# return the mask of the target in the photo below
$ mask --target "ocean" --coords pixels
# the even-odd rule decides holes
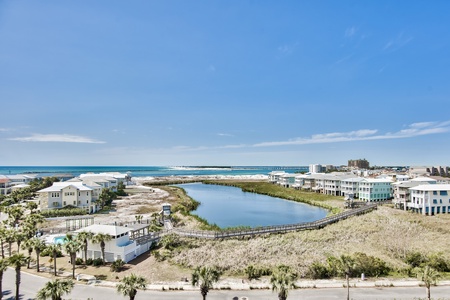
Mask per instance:
[[[162,166],[0,166],[0,175],[10,175],[37,174],[41,176],[52,176],[56,174],[69,174],[75,176],[85,173],[92,173],[113,172],[128,173],[133,177],[143,177],[182,176],[220,175],[266,175],[273,171],[284,171],[288,173],[308,172],[308,167],[304,166],[213,166],[182,166],[178,167]]]

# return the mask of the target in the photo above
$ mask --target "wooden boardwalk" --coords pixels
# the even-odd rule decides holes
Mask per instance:
[[[259,227],[246,230],[232,231],[193,231],[174,228],[168,230],[166,229],[159,232],[153,232],[146,235],[136,236],[134,238],[138,244],[149,241],[158,241],[162,236],[173,233],[181,236],[210,239],[221,239],[239,237],[250,237],[263,234],[284,233],[292,231],[298,231],[319,229],[331,224],[350,217],[366,213],[376,209],[378,204],[369,204],[364,206],[353,209],[331,216],[312,222],[308,222],[284,225]]]

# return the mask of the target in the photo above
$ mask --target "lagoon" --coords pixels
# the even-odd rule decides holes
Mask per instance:
[[[254,193],[244,192],[239,188],[227,186],[197,183],[191,183],[187,184],[181,184],[176,186],[183,188],[190,197],[202,203],[192,214],[197,215],[205,219],[211,224],[215,224],[222,228],[241,226],[248,226],[252,227],[276,225],[301,223],[315,221],[323,218],[327,215],[328,211],[324,209],[306,204]]]

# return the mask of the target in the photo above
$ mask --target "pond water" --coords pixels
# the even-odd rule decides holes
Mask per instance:
[[[248,226],[252,227],[276,225],[301,223],[314,221],[323,218],[327,215],[328,211],[324,209],[306,204],[253,193],[243,192],[240,188],[225,186],[195,183],[177,185],[185,190],[190,197],[202,203],[192,214],[197,215],[205,219],[211,224],[215,224],[222,228],[240,226]]]

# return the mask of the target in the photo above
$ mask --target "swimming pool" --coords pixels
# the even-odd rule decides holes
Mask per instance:
[[[67,236],[63,235],[65,236],[57,236],[53,238],[53,244],[64,244],[64,238]]]

